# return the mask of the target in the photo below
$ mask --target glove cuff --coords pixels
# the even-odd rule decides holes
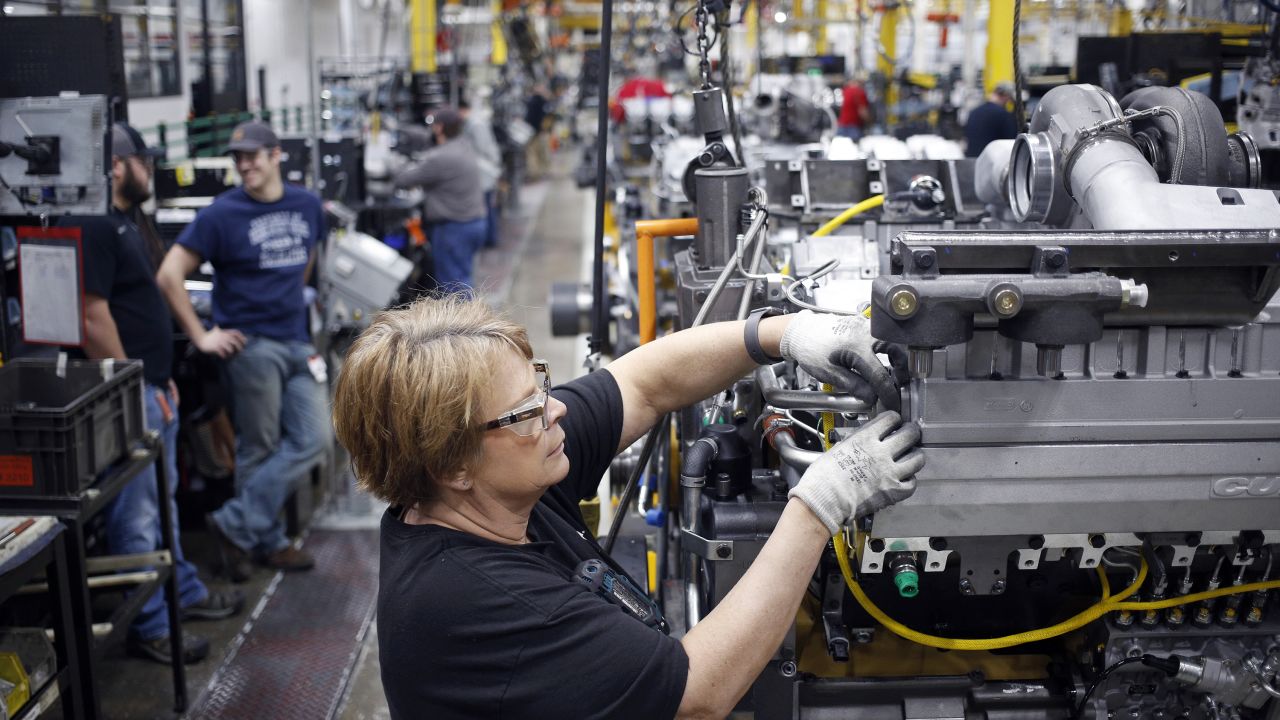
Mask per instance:
[[[793,497],[802,501],[828,530],[829,534],[834,535],[838,532],[845,519],[846,514],[841,508],[842,503],[838,493],[829,488],[826,483],[802,482],[788,492],[789,499]]]

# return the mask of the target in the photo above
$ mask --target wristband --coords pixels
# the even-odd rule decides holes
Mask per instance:
[[[744,343],[749,355],[757,364],[764,365],[782,361],[783,357],[775,357],[766,353],[760,343],[758,335],[759,324],[763,318],[783,314],[778,308],[766,307],[754,311],[749,315],[744,330]]]

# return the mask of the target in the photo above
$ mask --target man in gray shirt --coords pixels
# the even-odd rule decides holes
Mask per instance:
[[[472,269],[474,254],[484,243],[486,216],[483,190],[478,163],[470,145],[461,138],[465,120],[454,108],[443,108],[432,112],[427,119],[436,140],[436,146],[424,154],[419,162],[397,174],[393,182],[397,188],[421,187],[425,194],[423,206],[424,228],[430,241],[435,268],[434,279],[443,292],[470,292],[473,284]]]
[[[491,248],[498,246],[498,236],[499,222],[496,209],[496,189],[503,170],[501,151],[492,132],[491,117],[487,114],[476,114],[465,99],[459,102],[459,111],[464,119],[463,137],[468,141],[476,155],[480,172],[486,210],[486,233],[484,247]]]

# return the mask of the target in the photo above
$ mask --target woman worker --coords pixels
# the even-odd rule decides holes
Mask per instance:
[[[429,298],[381,314],[351,347],[338,380],[334,408],[336,430],[364,487],[391,504],[381,523],[381,575],[377,610],[382,678],[392,718],[721,718],[728,715],[781,644],[826,543],[841,526],[907,497],[923,464],[917,426],[884,412],[814,462],[794,489],[770,538],[744,577],[714,609],[678,641],[643,623],[573,579],[575,568],[588,559],[608,560],[582,521],[577,502],[593,495],[611,460],[667,413],[711,396],[775,355],[796,361],[816,378],[846,389],[864,381],[827,360],[839,349],[851,349],[874,362],[867,320],[808,313],[694,327],[652,342],[577,380],[551,389],[546,365],[534,360],[525,330],[479,302]]]

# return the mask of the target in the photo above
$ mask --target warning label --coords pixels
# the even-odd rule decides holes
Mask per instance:
[[[32,456],[0,455],[0,487],[34,487],[33,463]]]

